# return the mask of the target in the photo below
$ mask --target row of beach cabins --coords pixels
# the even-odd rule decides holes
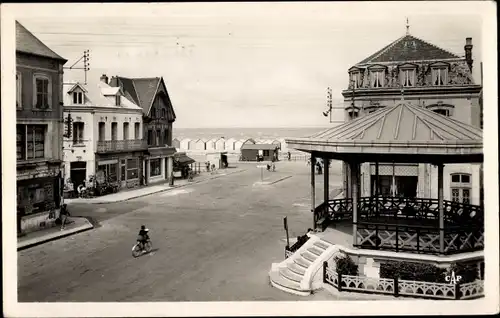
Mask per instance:
[[[274,144],[283,153],[288,151],[284,139],[266,139],[256,140],[252,138],[246,139],[240,139],[230,138],[226,140],[225,138],[216,138],[208,140],[204,139],[195,139],[185,138],[180,140],[176,138],[172,141],[174,147],[182,151],[223,151],[236,154],[240,153],[241,148],[246,144]]]
[[[250,156],[254,157],[253,152],[257,153],[258,149],[262,149],[265,157],[274,155],[270,152],[276,152],[276,157],[281,160],[304,161],[309,157],[292,149],[288,149],[284,138],[272,139],[255,139],[251,138],[245,139],[240,139],[232,138],[226,139],[223,137],[220,138],[206,139],[174,138],[172,144],[178,151],[197,156],[212,153],[221,153],[225,152],[228,156],[234,158],[231,160],[248,160]]]

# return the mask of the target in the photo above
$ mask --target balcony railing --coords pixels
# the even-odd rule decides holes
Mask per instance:
[[[358,240],[357,247],[371,249],[379,249],[428,253],[440,253],[438,199],[393,197],[361,197],[358,202],[357,234]],[[449,254],[480,250],[484,248],[484,209],[480,206],[444,200],[443,204],[444,220],[444,253]],[[325,223],[352,219],[352,199],[337,199],[321,203],[315,210],[315,223],[324,227]]]
[[[119,140],[97,141],[97,153],[114,152],[129,151],[145,149],[147,148],[147,144],[144,140],[140,139],[133,140]]]

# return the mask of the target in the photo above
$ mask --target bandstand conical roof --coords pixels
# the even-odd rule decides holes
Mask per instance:
[[[327,154],[332,158],[357,157],[358,161],[362,156],[365,161],[371,160],[370,155],[380,157],[380,156],[391,157],[397,156],[399,160],[421,162],[430,161],[435,162],[482,162],[482,130],[418,106],[407,103],[402,103],[396,106],[384,108],[362,117],[304,138],[291,138],[286,140],[288,147],[303,151]],[[420,157],[416,160],[415,155]]]

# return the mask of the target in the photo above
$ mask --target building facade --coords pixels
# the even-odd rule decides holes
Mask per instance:
[[[62,124],[63,114],[62,101],[63,65],[68,61],[57,54],[44,44],[16,20],[16,110],[17,194],[17,226],[18,234],[29,232],[53,225],[58,216],[61,202],[62,184],[61,178],[62,150]]]
[[[176,151],[172,143],[173,122],[174,124],[176,117],[163,77],[147,78],[128,78],[116,76],[111,78],[110,83],[111,87],[119,87],[129,99],[133,100],[142,110],[144,139],[148,148],[143,164],[144,177],[147,184],[151,184],[167,180],[172,176],[173,168],[173,157]]]
[[[85,85],[77,83],[64,85],[64,116],[67,127],[64,139],[64,155],[66,184],[72,183],[75,189],[86,181],[94,180],[100,183],[108,182],[117,184],[121,188],[132,188],[144,183],[142,166],[147,147],[143,139],[143,132],[142,109],[126,96],[119,88],[109,86],[107,77],[103,75],[100,79],[91,80]]]
[[[465,39],[464,56],[454,54],[416,37],[408,33],[350,68],[348,88],[342,92],[344,99],[345,121],[350,121],[383,108],[396,106],[402,101],[428,109],[440,114],[479,128],[481,124],[481,116],[480,97],[481,85],[476,85],[472,77],[472,38]],[[427,164],[401,164],[389,162],[379,164],[378,169],[381,195],[400,195],[412,197],[437,197],[437,167]],[[444,199],[474,204],[480,204],[480,164],[449,164],[444,166]],[[375,164],[363,164],[358,178],[362,196],[374,195],[376,169]],[[344,165],[344,176],[350,175]],[[349,181],[346,176],[345,185]]]

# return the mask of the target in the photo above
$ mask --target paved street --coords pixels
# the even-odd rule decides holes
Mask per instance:
[[[121,203],[93,205],[78,204],[70,207],[73,216],[87,216],[100,224],[95,229],[18,252],[19,301],[216,301],[253,300],[330,300],[335,298],[324,291],[305,298],[288,294],[271,287],[268,276],[271,263],[283,260],[285,241],[282,218],[288,215],[291,238],[303,234],[307,228],[312,226],[312,218],[309,209],[309,168],[303,163],[279,163],[273,176],[294,176],[269,186],[254,185],[260,178],[260,170],[249,164],[247,171]],[[150,227],[154,249],[153,253],[134,259],[131,254],[131,248],[134,243],[141,223]],[[340,169],[331,169],[331,187],[340,185]],[[317,176],[317,197],[319,201],[322,196],[322,176]]]

